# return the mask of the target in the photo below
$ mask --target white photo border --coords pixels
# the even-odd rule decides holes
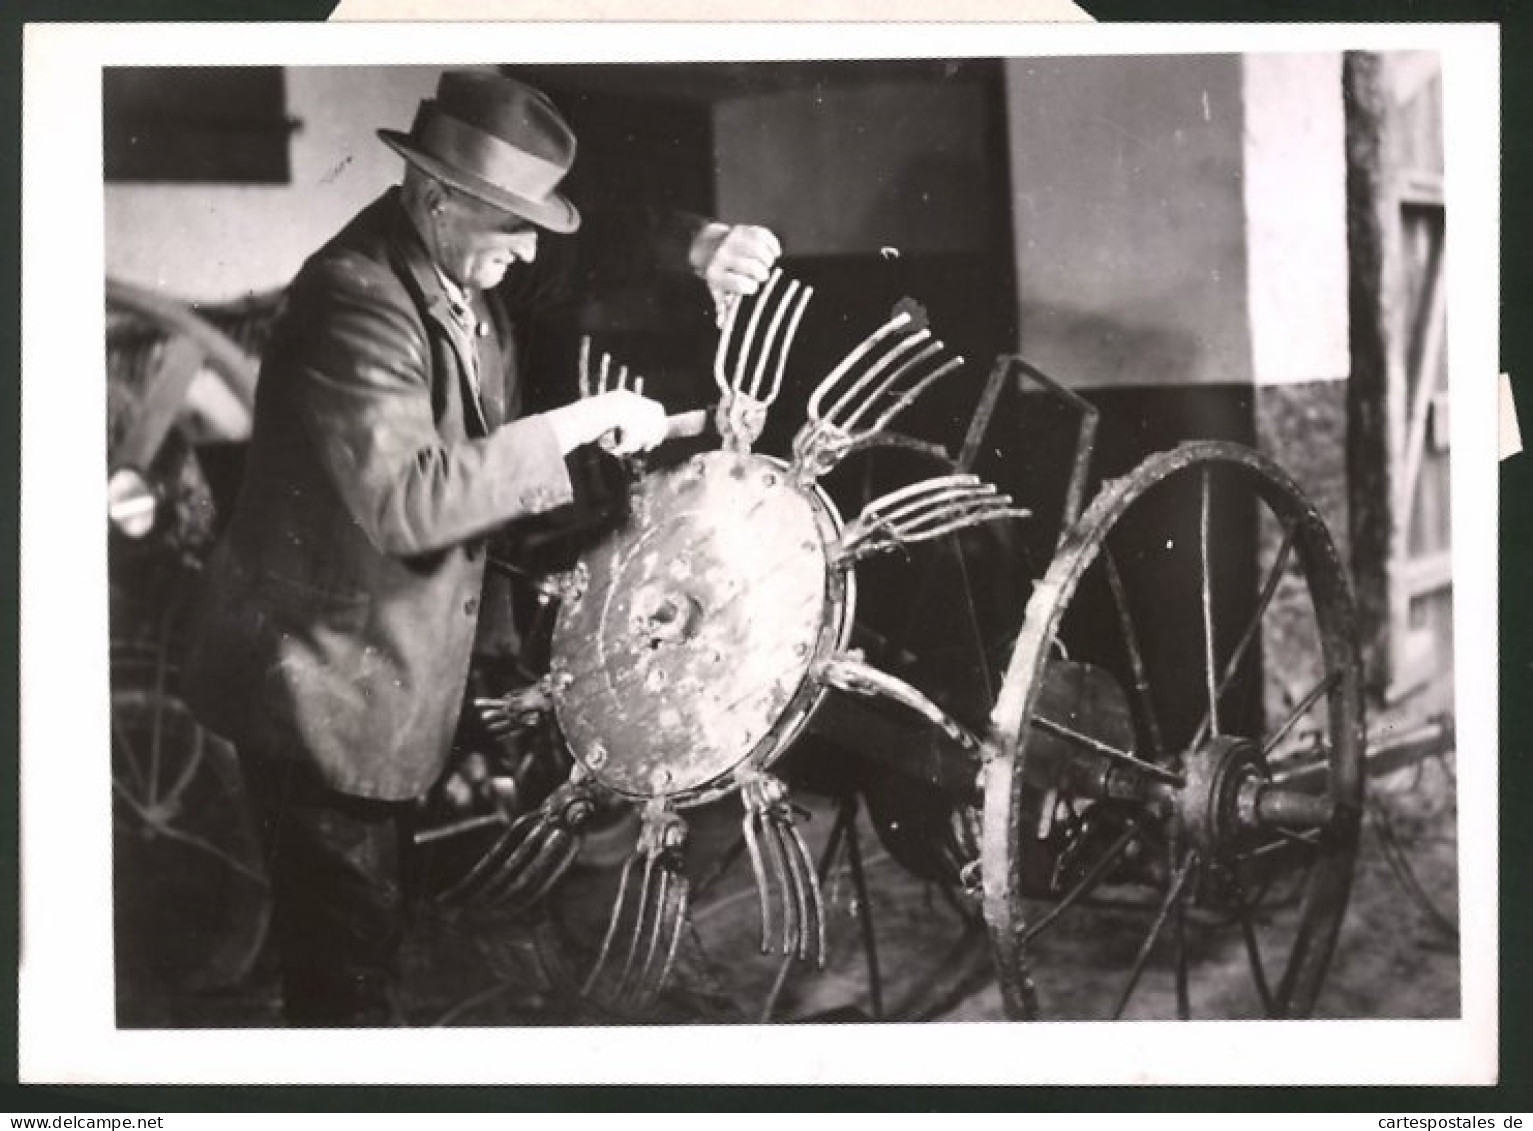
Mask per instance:
[[[20,1080],[51,1083],[520,1084],[1481,1084],[1495,1081],[1497,1044],[1496,675],[1496,402],[1499,254],[1499,38],[1494,25],[680,24],[485,24],[31,25],[24,30],[21,603],[21,945],[18,1011]],[[107,714],[104,453],[90,438],[105,435],[102,304],[90,301],[103,267],[100,70],[105,66],[601,62],[1328,51],[1342,49],[1438,51],[1443,59],[1447,194],[1454,220],[1448,263],[1460,826],[1462,1018],[1424,1022],[1005,1024],[833,1027],[740,1027],[309,1031],[130,1031],[114,1028]],[[100,655],[81,655],[78,640],[102,640]]]

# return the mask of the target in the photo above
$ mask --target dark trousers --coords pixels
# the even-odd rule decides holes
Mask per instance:
[[[405,902],[402,888],[401,861],[409,803],[370,800],[337,793],[321,784],[300,761],[240,750],[242,768],[262,829],[273,902],[273,929],[279,957],[286,1020],[291,1026],[354,1027],[402,1024],[397,991],[400,951],[405,929]]]

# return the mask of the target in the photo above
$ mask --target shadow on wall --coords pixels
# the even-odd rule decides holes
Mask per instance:
[[[1030,304],[1023,307],[1022,356],[1068,386],[1184,386],[1203,360],[1204,344],[1192,331],[1166,323],[1133,322],[1103,309],[1040,304]],[[1238,380],[1240,375],[1230,374],[1229,380]],[[1078,363],[1070,359],[1090,359]]]

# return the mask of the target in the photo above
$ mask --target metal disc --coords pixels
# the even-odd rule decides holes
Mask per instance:
[[[581,595],[562,604],[552,640],[556,715],[573,755],[603,786],[626,797],[702,800],[747,758],[765,766],[782,751],[819,697],[812,669],[845,642],[851,619],[848,578],[829,562],[841,523],[822,492],[792,484],[781,462],[761,455],[712,452],[647,477],[638,485],[626,524],[581,560],[589,579]]]

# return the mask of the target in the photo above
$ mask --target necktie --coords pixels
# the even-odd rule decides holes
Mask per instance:
[[[469,361],[468,372],[470,384],[476,398],[480,396],[480,383],[477,341],[479,326],[478,319],[464,296],[449,292],[449,305],[455,319],[463,330],[467,339],[469,347],[467,352]]]

